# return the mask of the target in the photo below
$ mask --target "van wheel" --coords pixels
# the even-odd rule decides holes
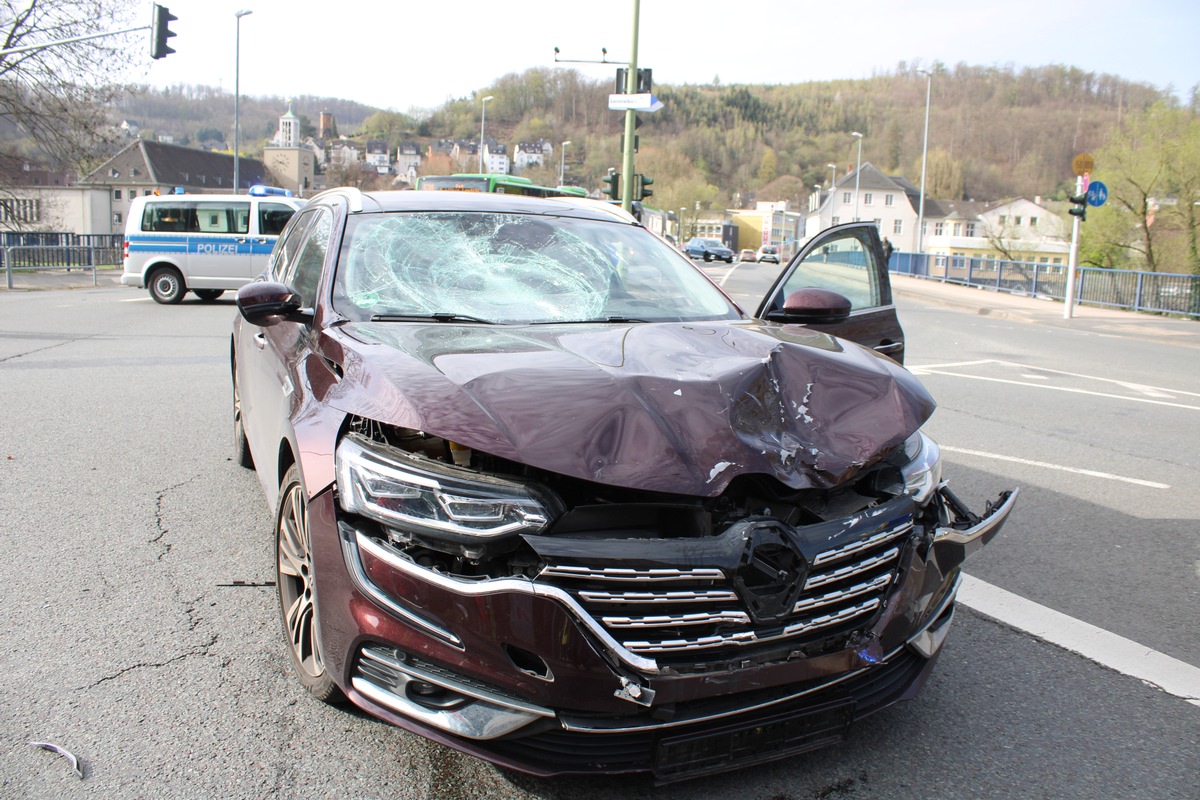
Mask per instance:
[[[193,291],[202,302],[212,302],[214,301],[224,294],[224,290],[218,289],[194,289]]]
[[[148,282],[149,292],[155,301],[162,304],[176,304],[181,302],[187,290],[179,271],[170,267],[162,267],[153,271]]]

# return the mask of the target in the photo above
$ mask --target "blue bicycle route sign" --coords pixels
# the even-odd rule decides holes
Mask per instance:
[[[1087,193],[1087,202],[1089,206],[1098,207],[1104,205],[1108,196],[1108,191],[1106,186],[1103,182],[1097,181],[1092,181],[1089,185]]]

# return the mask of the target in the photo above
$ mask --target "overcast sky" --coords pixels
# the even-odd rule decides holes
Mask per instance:
[[[857,79],[895,70],[899,61],[1020,67],[1064,64],[1175,90],[1182,100],[1200,79],[1200,3],[1195,0],[1089,0],[1085,2],[1014,0],[969,3],[932,0],[865,0],[836,2],[803,0],[641,0],[638,66],[653,68],[655,84],[760,83],[785,84],[834,79]],[[235,81],[236,10],[251,9],[241,21],[240,85],[243,96],[335,96],[398,111],[439,106],[447,100],[468,97],[505,74],[554,65],[554,46],[560,47],[562,58],[599,60],[604,46],[611,61],[628,61],[632,44],[633,0],[564,0],[536,3],[459,0],[444,3],[350,0],[314,5],[277,0],[160,0],[178,19],[172,44],[177,52],[150,65],[140,79],[157,87],[181,83],[219,86],[232,93]],[[613,65],[559,64],[595,79],[611,79]]]

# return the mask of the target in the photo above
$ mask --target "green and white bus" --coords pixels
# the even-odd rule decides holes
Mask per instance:
[[[417,190],[431,191],[444,190],[501,193],[540,197],[559,197],[563,196],[586,197],[588,192],[580,187],[561,186],[556,188],[537,185],[527,178],[500,174],[456,174],[448,176],[423,176],[418,178]]]

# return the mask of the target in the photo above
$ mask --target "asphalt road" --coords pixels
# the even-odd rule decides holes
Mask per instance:
[[[230,461],[228,338],[233,302],[158,307],[140,289],[103,288],[0,293],[0,546],[0,659],[7,677],[0,691],[0,797],[465,798],[971,798],[1196,798],[1200,779],[1200,707],[963,607],[933,677],[919,698],[856,725],[846,746],[739,773],[655,790],[646,779],[538,780],[507,773],[355,713],[312,702],[287,674],[271,568],[271,518],[253,475]],[[909,339],[908,360],[941,403],[929,428],[945,448],[946,473],[963,496],[977,502],[1012,484],[1022,485],[1021,505],[1001,536],[967,565],[973,576],[1200,668],[1200,529],[1195,508],[1200,446],[1200,351],[1168,336],[1055,325],[1008,311],[980,314],[978,306],[901,293],[899,304]],[[65,759],[27,744],[51,741],[80,757],[85,778],[78,779]]]

